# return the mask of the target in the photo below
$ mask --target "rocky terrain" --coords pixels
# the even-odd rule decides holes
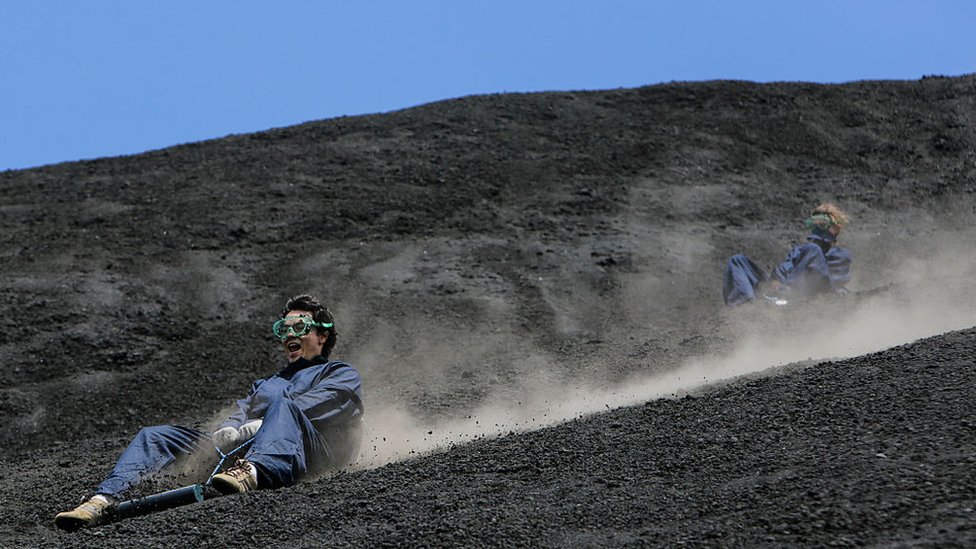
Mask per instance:
[[[666,84],[633,89],[465,97],[384,114],[327,120],[115,158],[107,158],[0,173],[0,365],[6,383],[0,391],[0,499],[10,512],[0,529],[0,547],[422,546],[736,546],[875,545],[971,546],[976,540],[975,332],[976,76],[830,85],[723,81]],[[93,489],[140,426],[164,423],[212,426],[258,377],[270,375],[284,364],[270,328],[287,296],[307,292],[323,297],[336,315],[340,339],[334,355],[356,365],[364,377],[369,434],[360,462],[346,471],[290,488],[222,498],[75,533],[55,530],[51,519]],[[720,301],[721,273],[728,256],[742,251],[771,268],[803,234],[799,221],[823,200],[834,200],[854,218],[840,240],[856,257],[851,293],[775,307],[757,303],[729,311]],[[153,479],[136,496],[180,485],[176,479]]]

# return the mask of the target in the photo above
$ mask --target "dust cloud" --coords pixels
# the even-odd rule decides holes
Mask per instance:
[[[938,248],[926,246],[927,254],[900,247],[898,267],[872,278],[873,288],[854,292],[845,299],[828,298],[788,305],[786,310],[764,303],[751,304],[741,317],[729,314],[729,328],[736,342],[727,352],[694,358],[665,373],[632,378],[611,388],[584,387],[571,382],[553,383],[547,379],[528,384],[516,394],[486,398],[481,406],[463,417],[423,421],[413,416],[405,407],[377,401],[369,412],[367,434],[361,457],[354,469],[375,467],[481,439],[542,428],[606,410],[685,394],[734,377],[770,370],[787,364],[847,358],[874,352],[930,336],[976,325],[976,290],[971,283],[976,275],[976,262],[966,243],[969,238],[943,238]],[[544,363],[546,357],[534,357]]]

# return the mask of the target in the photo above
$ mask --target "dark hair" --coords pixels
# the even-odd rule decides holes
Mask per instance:
[[[281,314],[282,317],[286,316],[289,311],[296,310],[302,310],[311,312],[313,316],[312,319],[318,323],[328,323],[333,325],[328,328],[315,327],[317,333],[327,333],[328,337],[323,346],[322,354],[327,360],[336,343],[337,333],[333,316],[326,306],[322,304],[313,296],[303,294],[289,298],[284,307]]]

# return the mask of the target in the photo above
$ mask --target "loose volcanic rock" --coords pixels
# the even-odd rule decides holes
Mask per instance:
[[[8,507],[0,541],[3,547],[428,546],[675,546],[974,545],[976,448],[972,403],[976,402],[972,216],[976,211],[976,78],[972,76],[828,85],[715,81],[612,90],[465,97],[381,115],[339,118],[120,157],[0,173],[0,366],[6,383],[0,393],[0,497]],[[167,422],[212,427],[255,378],[271,375],[283,360],[269,328],[288,295],[317,293],[332,306],[340,336],[335,355],[356,365],[364,376],[369,435],[360,467],[284,489],[221,498],[72,534],[56,531],[51,520],[96,486],[139,427]],[[745,251],[767,268],[782,260],[809,209],[822,200],[836,200],[854,219],[840,239],[856,256],[851,296],[793,303],[783,311],[758,305],[727,311],[720,299],[721,270],[730,254]],[[188,477],[149,479],[136,491],[144,495],[190,482]]]

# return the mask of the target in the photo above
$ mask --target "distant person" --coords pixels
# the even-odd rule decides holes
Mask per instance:
[[[288,300],[282,312],[282,318],[273,324],[273,332],[280,341],[288,364],[273,376],[255,381],[249,394],[235,404],[237,408],[212,434],[193,428],[167,425],[143,428],[119,458],[112,472],[86,501],[73,510],[57,514],[54,522],[59,528],[70,530],[98,524],[128,489],[137,484],[144,476],[164,470],[178,459],[200,451],[213,453],[215,464],[218,457],[214,445],[227,452],[253,439],[233,466],[214,476],[211,486],[225,495],[263,488],[274,488],[293,485],[303,476],[338,468],[356,460],[361,442],[363,409],[360,374],[345,362],[328,360],[337,338],[332,314],[312,296],[300,295]]]
[[[758,293],[772,301],[785,302],[794,298],[802,298],[826,292],[847,294],[846,285],[850,279],[852,256],[848,250],[835,245],[838,237],[849,220],[847,215],[833,203],[823,203],[814,209],[803,225],[810,231],[805,242],[794,247],[783,261],[769,275],[744,254],[736,254],[729,259],[724,275],[723,294],[725,303],[731,307],[755,300]]]

